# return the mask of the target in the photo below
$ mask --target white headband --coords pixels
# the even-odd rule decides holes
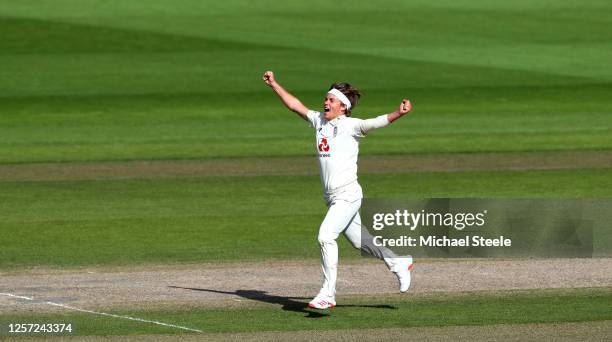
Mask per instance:
[[[347,110],[351,108],[351,103],[350,101],[342,92],[335,88],[334,88],[330,90],[329,89],[328,94],[331,94],[337,97],[347,108]]]

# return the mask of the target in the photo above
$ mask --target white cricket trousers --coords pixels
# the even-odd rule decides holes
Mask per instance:
[[[336,240],[342,232],[356,249],[362,249],[362,242],[361,238],[362,230],[361,220],[359,213],[362,197],[362,190],[359,184],[355,182],[343,187],[338,191],[329,193],[324,196],[328,206],[328,211],[320,227],[318,236],[321,252],[321,261],[324,280],[320,293],[327,296],[334,298],[336,290],[337,271],[338,261],[338,248]],[[389,250],[369,245],[364,247],[364,251],[374,256],[384,260],[388,268],[391,268],[390,259],[384,257],[392,254]]]
[[[337,275],[338,257],[338,248],[336,240],[343,232],[355,248],[360,248],[361,242],[361,222],[358,211],[361,205],[361,189],[356,182],[358,188],[350,185],[350,192],[343,191],[341,194],[332,194],[325,196],[328,207],[327,213],[320,227],[318,236],[321,252],[321,261],[324,280],[320,293],[333,298],[335,297]]]

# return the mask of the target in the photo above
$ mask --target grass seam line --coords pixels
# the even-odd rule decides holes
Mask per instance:
[[[148,323],[184,330],[202,333],[203,331],[197,329],[176,325],[152,320],[148,320],[140,318],[113,314],[83,309],[63,304],[46,301],[45,300],[44,304],[61,307],[67,309],[87,313],[104,316],[116,318],[120,318],[139,322]],[[33,301],[36,300],[32,297],[21,296],[8,293],[0,293],[0,295],[8,296],[11,297]]]

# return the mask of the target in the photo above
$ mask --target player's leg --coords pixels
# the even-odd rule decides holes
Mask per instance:
[[[335,304],[335,298],[338,258],[338,249],[336,241],[339,235],[347,226],[356,213],[359,208],[361,199],[352,202],[341,200],[337,200],[332,202],[324,219],[320,227],[318,238],[321,251],[321,259],[324,281],[319,295],[309,304],[311,307],[320,308],[333,307]]]
[[[389,269],[397,275],[400,285],[400,292],[405,292],[409,289],[411,282],[411,273],[413,262],[411,256],[398,256],[391,250],[383,246],[377,246],[373,244],[373,238],[366,229],[362,229],[361,219],[358,211],[345,230],[344,234],[354,247],[363,251],[373,256],[383,260]]]
[[[360,249],[364,252],[379,259],[387,261],[389,259],[397,257],[393,251],[383,246],[378,246],[373,243],[373,238],[367,230],[363,229],[359,212],[357,212],[343,233],[355,248]]]
[[[358,249],[362,249],[361,232],[361,221],[360,216],[358,211],[348,225],[344,232],[343,232],[354,248]]]

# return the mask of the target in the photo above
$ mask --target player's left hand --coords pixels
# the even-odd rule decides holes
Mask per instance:
[[[412,110],[412,106],[411,102],[407,99],[403,99],[401,104],[400,105],[399,110],[399,114],[402,115],[403,115],[411,111]]]

